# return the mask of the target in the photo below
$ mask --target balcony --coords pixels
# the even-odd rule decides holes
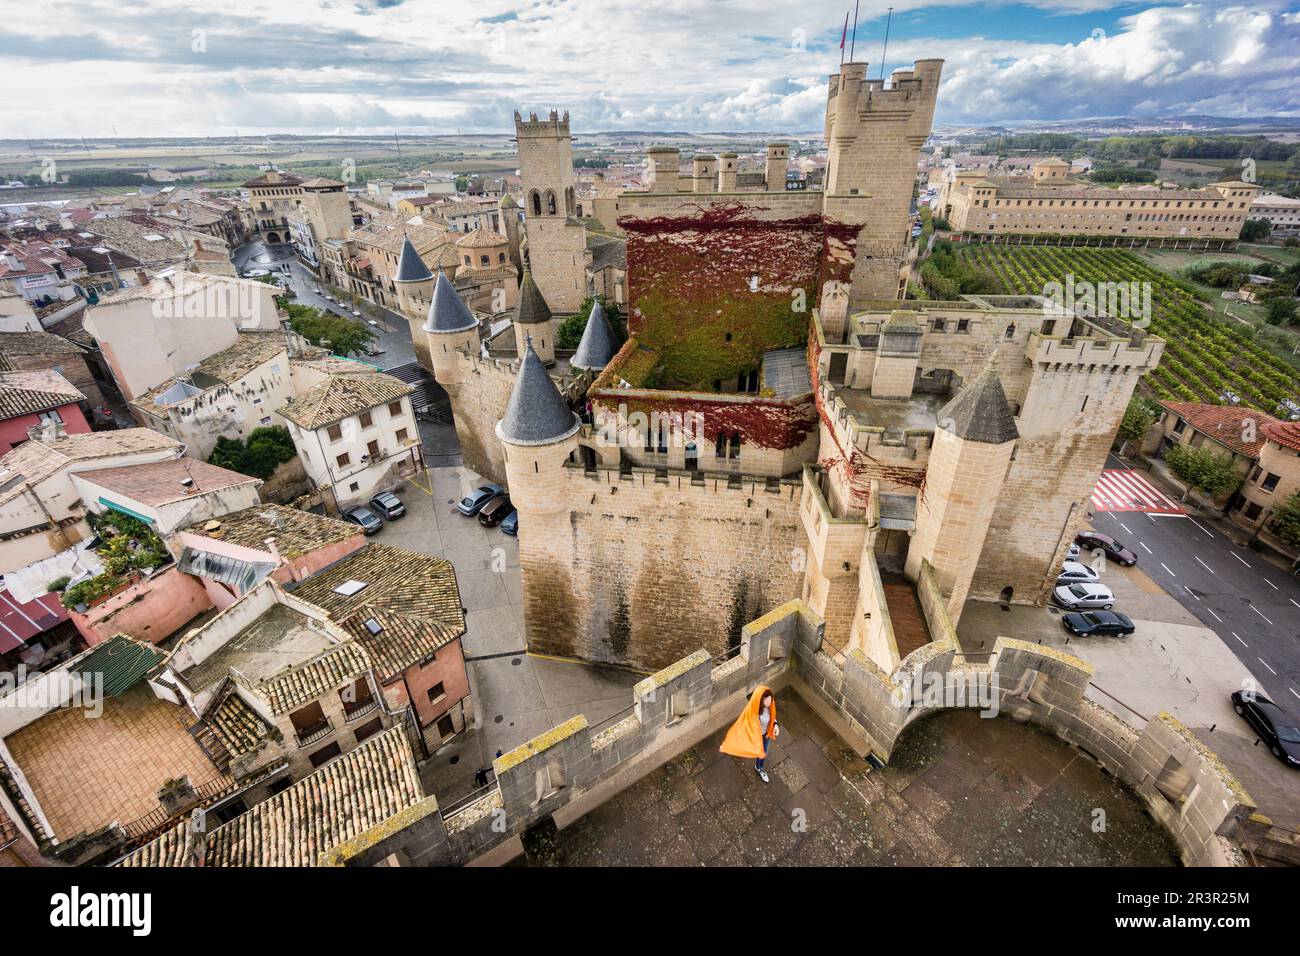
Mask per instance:
[[[343,707],[346,723],[351,723],[370,713],[378,707],[378,701],[373,696],[364,700],[353,702],[344,702]]]
[[[298,731],[296,735],[297,742],[299,747],[305,747],[322,739],[331,734],[333,729],[328,717],[321,719],[318,723]]]

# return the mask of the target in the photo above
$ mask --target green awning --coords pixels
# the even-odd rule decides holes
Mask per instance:
[[[150,527],[154,527],[154,519],[117,503],[100,495],[98,502],[105,507],[126,515],[140,521]]]
[[[88,680],[94,680],[96,674],[102,675],[102,692],[111,697],[119,697],[136,685],[165,655],[149,645],[134,641],[122,635],[117,635],[98,645],[70,668],[70,673],[77,674]]]

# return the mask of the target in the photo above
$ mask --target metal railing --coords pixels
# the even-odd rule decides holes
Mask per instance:
[[[345,703],[343,707],[345,716],[345,722],[351,722],[358,719],[374,710],[378,707],[378,702],[376,698],[372,697],[363,701],[352,703]]]
[[[297,732],[296,737],[299,748],[303,747],[320,740],[329,735],[333,728],[328,718],[323,718],[319,723],[310,727]]]

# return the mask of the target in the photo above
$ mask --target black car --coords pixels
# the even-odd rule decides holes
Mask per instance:
[[[387,520],[395,520],[405,515],[406,511],[404,503],[394,494],[390,492],[381,492],[372,497],[369,503],[369,507],[378,512]]]
[[[1300,731],[1295,720],[1287,715],[1280,707],[1258,692],[1248,695],[1239,690],[1231,694],[1234,711],[1245,719],[1269,748],[1273,755],[1293,768],[1300,767]]]
[[[480,523],[487,527],[494,527],[507,516],[516,512],[508,494],[497,495],[480,510],[478,517]]]
[[[368,536],[376,533],[382,529],[383,523],[379,516],[365,506],[356,506],[345,511],[342,517],[346,521],[354,523],[362,527],[364,534]]]
[[[492,483],[487,483],[477,489],[472,493],[464,497],[457,505],[457,510],[463,515],[470,517],[477,515],[487,503],[497,496],[504,493],[504,489],[499,485]]]
[[[1135,626],[1128,616],[1113,611],[1097,610],[1096,611],[1072,612],[1062,615],[1062,622],[1065,629],[1078,636],[1099,636],[1103,635],[1122,636],[1132,635],[1135,631]]]
[[[1134,552],[1125,547],[1110,536],[1101,533],[1090,531],[1083,531],[1076,534],[1075,543],[1088,552],[1102,551],[1109,560],[1113,560],[1122,565],[1129,566],[1137,565],[1138,557]]]

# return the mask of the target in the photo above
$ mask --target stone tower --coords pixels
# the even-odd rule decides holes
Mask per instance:
[[[477,356],[479,349],[479,330],[478,323],[445,274],[440,268],[433,291],[423,331],[431,367],[436,381],[447,390],[454,410],[459,407],[458,402],[466,368],[459,355],[462,351]],[[458,438],[460,436],[462,416],[456,416]]]
[[[570,362],[572,368],[599,372],[611,361],[616,352],[614,333],[599,301],[594,301],[578,347]]]
[[[519,203],[508,193],[503,193],[498,202],[498,207],[502,228],[502,233],[506,236],[509,246],[509,257],[518,272],[522,274],[523,264],[521,246],[521,230],[519,216]]]
[[[552,381],[530,341],[525,340],[520,366],[504,415],[494,429],[504,448],[506,484],[519,516],[518,540],[525,613],[525,636],[528,650],[550,654],[571,646],[575,625],[572,611],[573,591],[570,576],[573,561],[565,465],[576,450],[580,423]]]
[[[828,150],[823,212],[830,220],[860,226],[852,282],[853,308],[869,299],[900,298],[905,283],[910,227],[909,213],[919,150],[930,133],[943,62],[937,58],[916,61],[912,70],[895,70],[886,89],[883,80],[868,80],[866,63],[848,63],[830,77],[825,125]]]
[[[397,293],[399,307],[402,312],[409,316],[414,312],[413,300],[429,301],[434,289],[435,281],[434,276],[413,245],[409,237],[405,237],[399,257],[396,271],[392,277]]]
[[[535,113],[525,122],[517,111],[514,116],[523,189],[529,265],[550,308],[559,313],[572,313],[578,310],[586,294],[586,228],[574,217],[576,209],[569,117],[567,112],[561,117],[553,109],[546,120],[539,120]]]
[[[919,576],[922,558],[931,562],[939,589],[948,596],[948,611],[955,625],[960,618],[1011,461],[1011,457],[1019,432],[993,363],[988,367],[941,410],[928,465],[924,494],[918,502],[917,524],[908,552],[904,573],[913,581]]]
[[[512,324],[516,341],[517,352],[522,357],[531,348],[545,366],[555,365],[555,332],[550,309],[531,273],[529,265],[525,265],[518,298],[513,315]]]
[[[767,143],[765,161],[765,186],[768,191],[785,191],[789,156],[789,144],[782,142]]]

